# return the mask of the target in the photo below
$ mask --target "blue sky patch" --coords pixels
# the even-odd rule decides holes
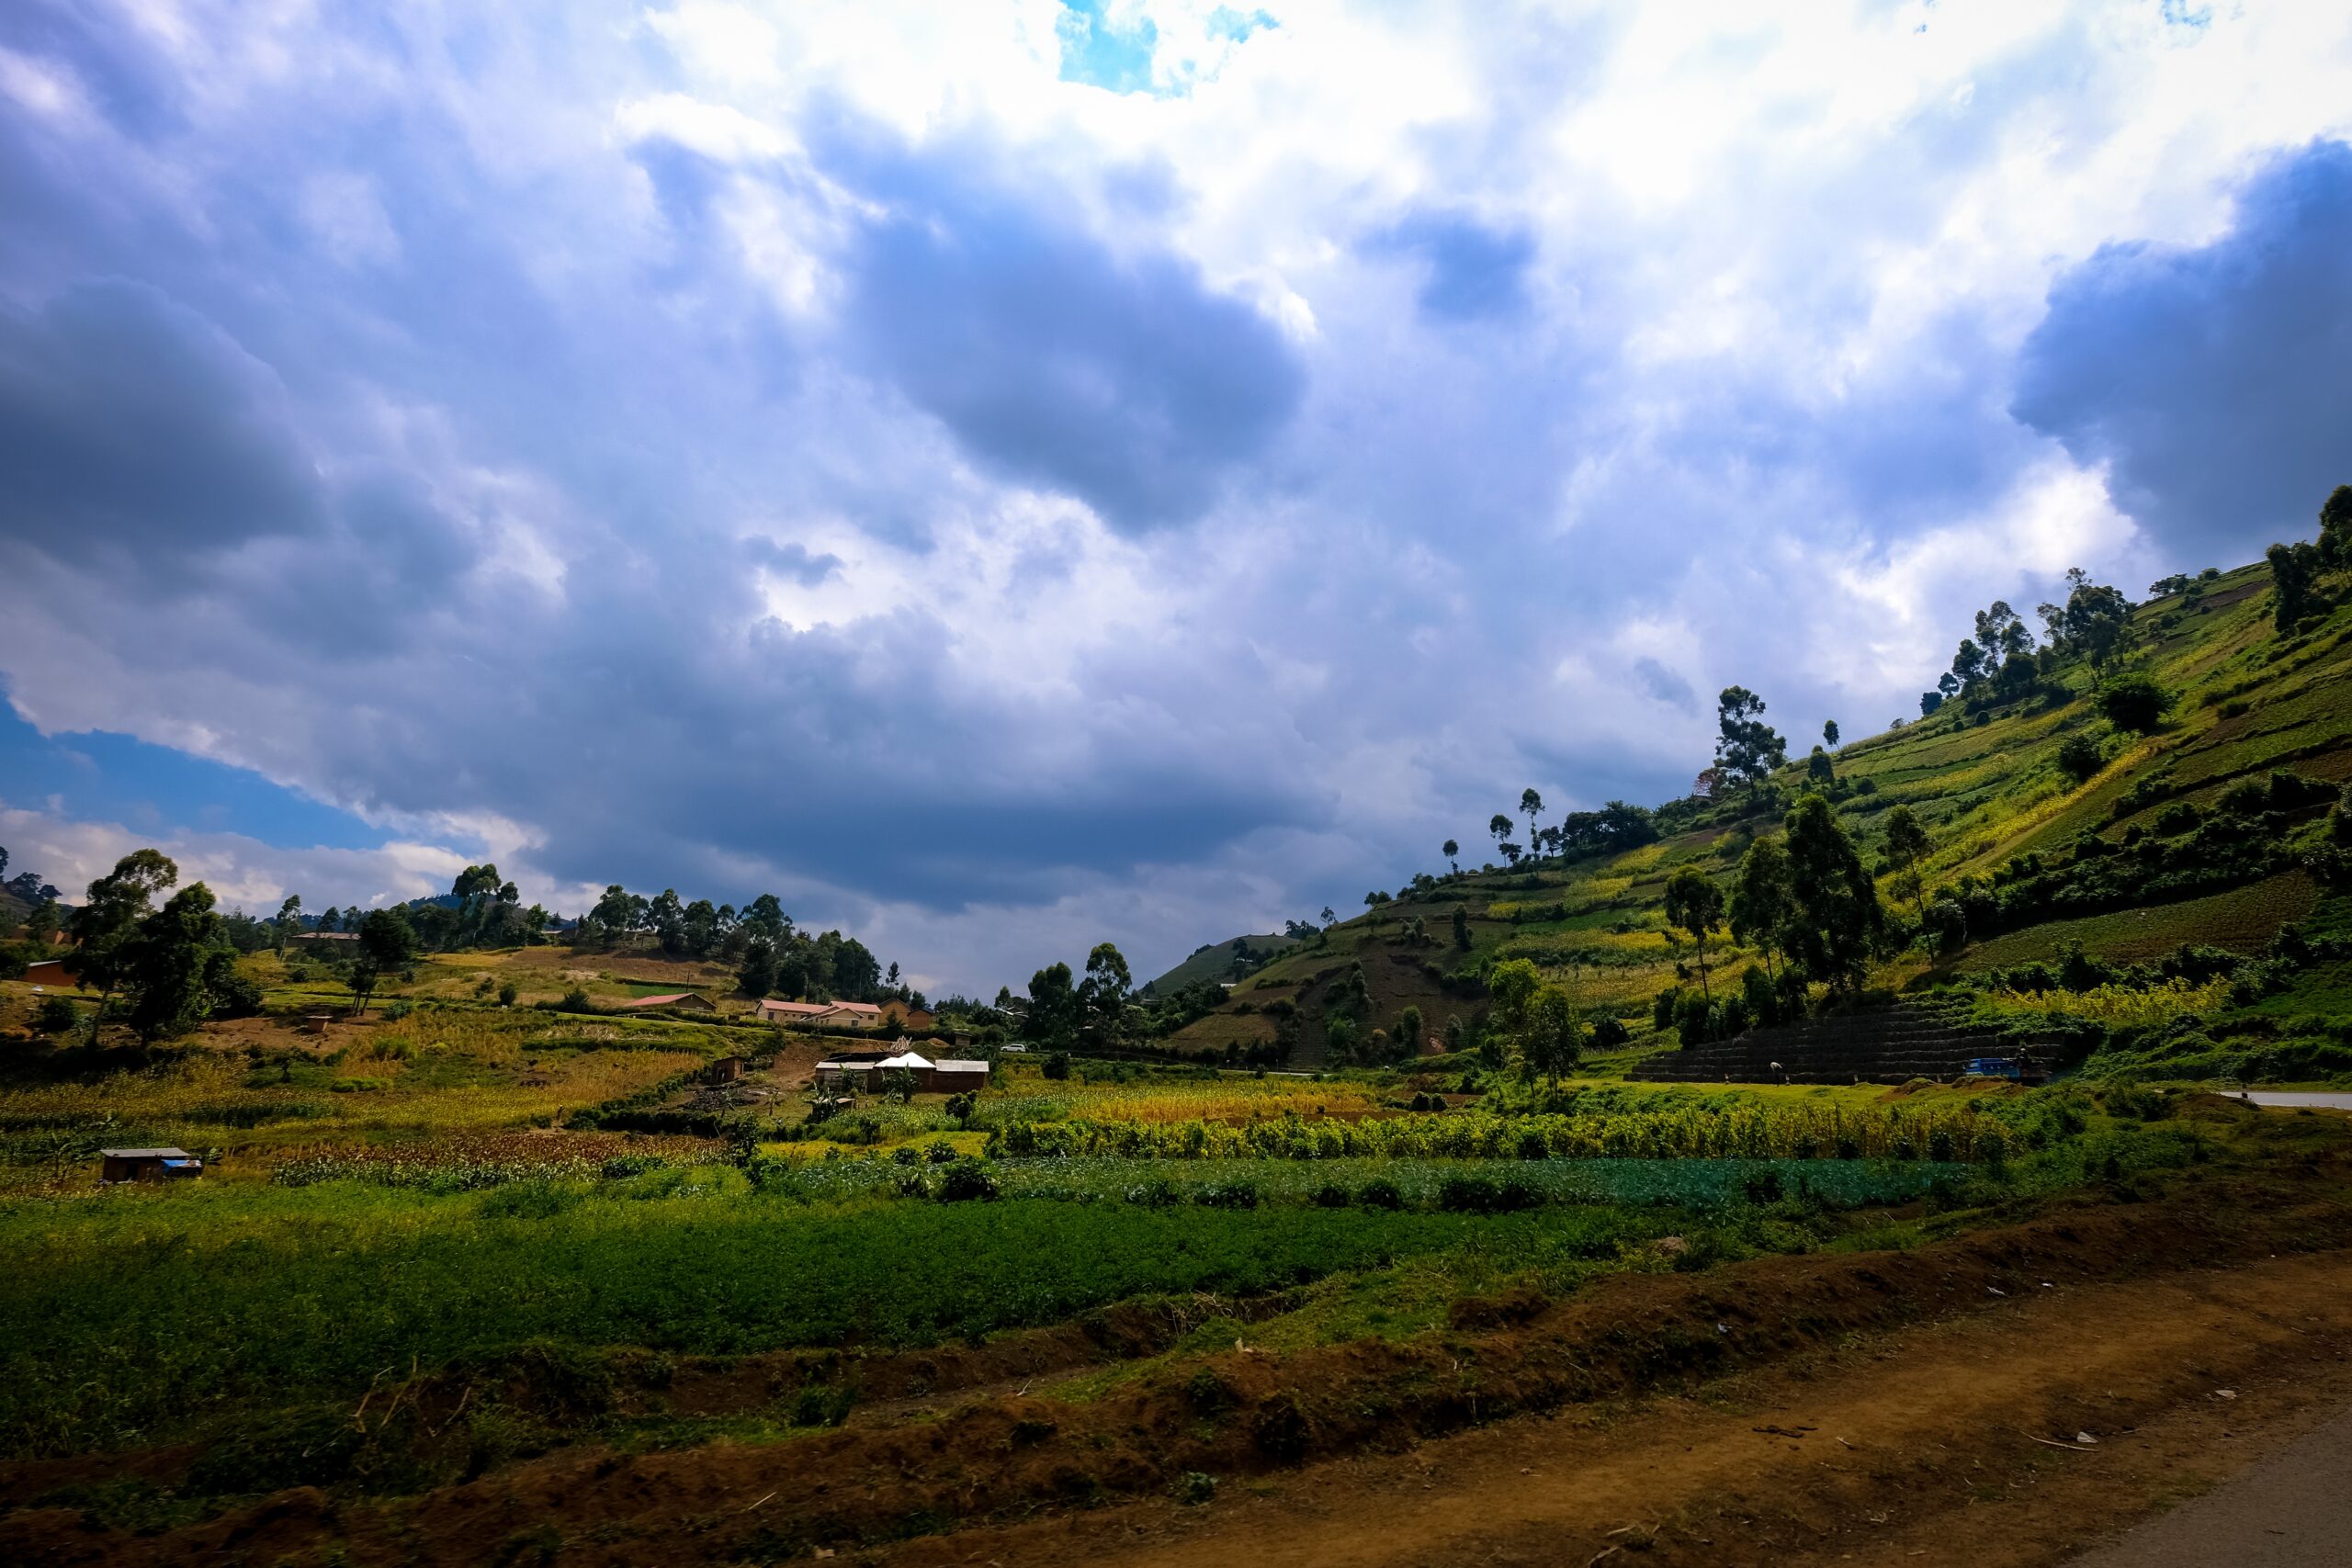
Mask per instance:
[[[271,782],[260,773],[105,731],[64,732],[47,738],[0,703],[0,801],[27,809],[51,809],[70,818],[113,822],[159,839],[178,831],[237,833],[279,848],[373,849],[390,841],[390,835],[350,814]]]
[[[1060,79],[1090,85],[1121,95],[1152,90],[1152,62],[1159,30],[1148,17],[1137,16],[1132,26],[1123,26],[1106,17],[1106,0],[1064,0],[1064,10],[1056,26],[1061,43]]]

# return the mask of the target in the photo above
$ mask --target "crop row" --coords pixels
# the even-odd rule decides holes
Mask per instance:
[[[1360,1157],[1408,1158],[1883,1159],[1999,1164],[2008,1154],[2008,1139],[1996,1123],[1965,1111],[1811,1106],[1722,1109],[1695,1108],[1598,1115],[1450,1113],[1405,1115],[1351,1122],[1292,1118],[1238,1125],[1196,1120],[1173,1123],[1092,1121],[1011,1123],[991,1134],[988,1152],[996,1157],[1098,1156],[1169,1159],[1266,1158],[1312,1160]]]

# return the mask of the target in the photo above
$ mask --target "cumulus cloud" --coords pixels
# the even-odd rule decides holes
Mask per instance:
[[[842,265],[853,295],[851,328],[863,352],[911,401],[943,422],[976,458],[1017,482],[1056,489],[1083,500],[1114,526],[1138,529],[1193,519],[1241,464],[1263,452],[1299,405],[1305,373],[1279,328],[1247,301],[1209,287],[1190,257],[1151,243],[1122,255],[1059,214],[1052,190],[1023,196],[1001,188],[976,159],[950,151],[874,169],[862,183],[887,205],[859,225],[857,241]]]
[[[2241,559],[2279,536],[2308,534],[2321,500],[2352,474],[2352,144],[2326,140],[2274,159],[2243,186],[2228,231],[2192,247],[2132,241],[2107,245],[2058,277],[2050,293],[2049,313],[2024,344],[2015,409],[2019,419],[2055,437],[2084,465],[2106,465],[2119,505],[2163,543],[2169,559],[2192,566]]]
[[[1903,711],[1986,598],[2030,602],[2074,563],[2133,580],[2220,493],[2176,449],[2244,476],[2242,515],[2307,516],[2309,448],[2345,405],[2310,369],[2344,311],[2337,125],[2346,18],[2281,6],[2184,31],[2037,4],[1515,14],[1299,6],[1242,16],[1177,0],[1060,6],[515,6],[447,23],[192,0],[176,31],[38,6],[0,14],[0,672],[16,709],[48,733],[110,730],[252,770],[374,823],[387,850],[210,841],[192,795],[179,821],[28,807],[14,834],[164,834],[259,902],[274,878],[339,903],[390,895],[482,853],[560,907],[612,879],[736,899],[772,888],[803,919],[857,928],[930,981],[987,990],[1109,936],[1149,971],[1204,942],[1394,886],[1533,784],[1555,809],[1679,792],[1709,750],[1708,694],[1736,680],[1797,734],[1833,716],[1854,736]]]

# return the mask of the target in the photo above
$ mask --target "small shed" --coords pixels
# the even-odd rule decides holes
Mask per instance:
[[[196,1178],[202,1174],[203,1161],[176,1147],[108,1148],[100,1150],[102,1159],[101,1182],[107,1183]]]
[[[705,1076],[707,1082],[714,1084],[723,1084],[738,1080],[745,1075],[745,1060],[737,1055],[717,1058],[707,1067]]]
[[[68,961],[60,959],[48,959],[28,964],[21,978],[26,982],[37,987],[58,987],[79,986],[75,975],[69,969]]]
[[[940,1059],[934,1063],[931,1079],[931,1088],[951,1094],[985,1089],[989,1080],[989,1064],[984,1060],[958,1059]]]

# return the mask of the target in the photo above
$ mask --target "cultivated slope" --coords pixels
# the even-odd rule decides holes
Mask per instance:
[[[2119,732],[2097,711],[2094,671],[2078,660],[2055,673],[2064,692],[1972,716],[1951,705],[1935,716],[1848,744],[1835,755],[1837,811],[1870,860],[1883,853],[1887,811],[1906,803],[1928,829],[1934,846],[1924,873],[1928,900],[1972,877],[2006,874],[2016,856],[2059,857],[2080,835],[2178,832],[2177,803],[2208,809],[2233,785],[2280,770],[2341,785],[2352,772],[2352,606],[2290,637],[2274,633],[2269,570],[2257,564],[2138,608],[2130,667],[2151,675],[2177,699],[2162,728],[2145,738]],[[1650,1036],[1650,1002],[1693,957],[1688,940],[1668,931],[1661,908],[1666,879],[1692,864],[1725,884],[1752,838],[1777,829],[1778,811],[1722,805],[1687,808],[1690,826],[1635,850],[1448,876],[1299,946],[1242,982],[1224,1007],[1173,1037],[1178,1050],[1213,1051],[1295,1030],[1301,1063],[1322,1060],[1324,1013],[1362,964],[1374,1024],[1390,1028],[1405,1006],[1419,1006],[1431,1031],[1484,1005],[1475,974],[1494,958],[1528,957],[1589,1005],[1621,1016],[1643,1051],[1668,1043]],[[2070,942],[2121,963],[2146,960],[2190,941],[2253,953],[2289,921],[2352,925],[2348,913],[2302,869],[2274,867],[2263,874],[2159,894],[2123,908],[1979,933],[1933,972],[1924,955],[1882,964],[1877,984],[1917,987],[1952,973],[2058,955]],[[2058,766],[2061,744],[2078,733],[2098,739],[2109,759],[2100,773],[2079,784]],[[1724,935],[1710,943],[1709,962],[1719,985],[1756,960]],[[1791,798],[1805,783],[1799,762],[1775,781]],[[1508,808],[1517,786],[1498,780],[1498,804]],[[1456,942],[1455,911],[1466,916],[1467,949]],[[1883,877],[1889,904],[1910,902]]]

